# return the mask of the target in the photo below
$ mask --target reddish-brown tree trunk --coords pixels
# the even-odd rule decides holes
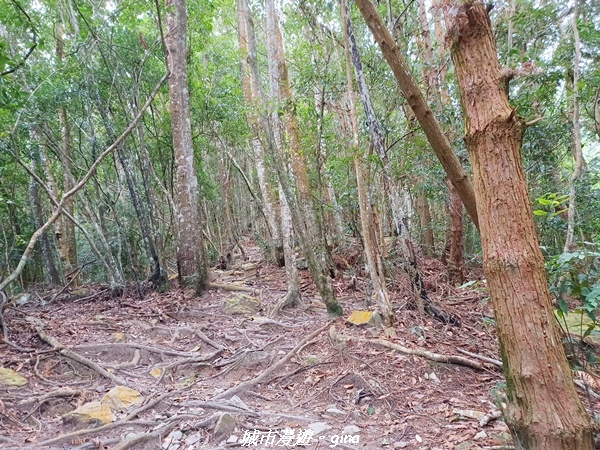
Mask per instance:
[[[510,106],[486,7],[483,3],[470,0],[452,5],[446,17],[448,34],[447,41],[451,41],[451,54],[460,90],[462,108],[465,116],[465,138],[472,165],[486,277],[494,310],[507,383],[508,404],[504,412],[517,449],[563,450],[589,450],[593,448],[592,425],[575,389],[571,372],[566,359],[548,290],[543,261],[532,218],[532,209],[520,161],[520,152],[524,123]]]
[[[192,142],[186,56],[187,52],[186,36],[187,18],[185,0],[165,0],[166,13],[165,20],[166,27],[165,40],[166,57],[167,61],[172,134],[176,168],[176,196],[178,227],[177,261],[180,280],[182,284],[192,286],[199,292],[204,290],[208,283],[208,271],[202,229],[202,221],[199,205],[199,190],[195,167],[193,147]]]
[[[463,206],[456,190],[448,178],[445,179],[450,195],[447,205],[447,209],[450,220],[448,243],[448,252],[446,261],[449,282],[455,286],[462,284],[464,280],[463,238],[462,208]]]

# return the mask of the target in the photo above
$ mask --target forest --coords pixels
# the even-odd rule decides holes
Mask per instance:
[[[0,0],[0,447],[8,449],[196,449],[259,448],[590,450],[600,447],[600,247],[600,1],[506,0],[486,3],[475,0]]]

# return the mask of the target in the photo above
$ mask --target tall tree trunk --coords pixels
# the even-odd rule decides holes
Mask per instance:
[[[267,44],[269,67],[269,78],[272,97],[282,108],[289,149],[288,155],[296,186],[297,198],[295,202],[291,201],[291,191],[283,178],[285,174],[281,166],[278,170],[281,184],[286,195],[296,230],[314,282],[329,313],[338,316],[342,314],[342,310],[336,298],[330,276],[333,269],[330,257],[328,253],[320,219],[317,215],[308,178],[305,162],[302,155],[298,128],[283,50],[283,43],[278,21],[278,17],[275,9],[274,0],[266,0]],[[279,118],[277,110],[273,115],[275,129],[276,122]]]
[[[148,278],[156,288],[161,285],[167,280],[161,266],[150,225],[150,216],[145,202],[141,200],[138,188],[141,184],[138,180],[129,160],[128,156],[130,152],[125,149],[123,145],[119,145],[116,150],[117,156],[125,177],[126,184],[139,225],[143,243],[147,253],[148,258],[152,261],[152,270]],[[103,103],[97,90],[93,95],[96,108],[102,119],[105,128],[109,137],[113,142],[116,138],[116,132],[106,107]],[[104,225],[100,214],[98,218],[99,229],[104,229]],[[135,127],[137,131],[139,137],[139,127]]]
[[[521,165],[520,150],[525,124],[509,104],[486,5],[470,0],[450,5],[452,14],[446,14],[447,41],[451,42],[451,54],[460,91],[462,108],[465,116],[465,140],[473,168],[485,272],[494,309],[507,386],[508,404],[504,412],[517,449],[554,450],[593,449],[592,424],[577,394],[563,348],[548,289],[543,261],[532,218],[532,210]]]
[[[448,229],[449,235],[447,239],[448,253],[444,262],[447,264],[448,279],[449,283],[455,286],[461,285],[464,281],[465,277],[464,270],[463,245],[463,224],[462,220],[463,216],[462,210],[463,206],[456,190],[448,178],[445,180],[450,196],[447,205],[448,216],[450,217],[450,223]]]
[[[453,151],[447,138],[443,133],[433,113],[429,107],[421,91],[412,76],[410,69],[400,52],[392,36],[385,26],[381,18],[369,0],[356,0],[356,3],[380,48],[384,57],[390,66],[396,78],[398,86],[414,113],[439,161],[459,193],[469,215],[477,227],[478,226],[477,209],[473,187],[470,180]]]
[[[44,233],[40,235],[39,240],[43,262],[45,281],[55,285],[61,284],[61,278],[55,263],[53,247],[48,233]],[[40,229],[45,221],[40,195],[38,183],[31,176],[29,184],[29,200],[31,204],[33,220],[36,229]],[[38,172],[39,160],[39,152],[33,155],[32,160],[32,172]],[[30,135],[33,142],[37,142],[40,145],[38,137],[34,129],[30,129]]]
[[[416,201],[416,207],[420,222],[421,240],[421,246],[425,255],[432,255],[434,251],[434,237],[432,223],[431,213],[428,200],[426,194],[422,189],[418,189]]]
[[[73,280],[72,285],[76,286],[80,283],[78,277],[74,275],[78,265],[77,256],[77,250],[74,224],[63,215],[60,219],[58,226],[59,230],[57,234],[60,257],[63,264],[63,268],[66,278],[76,277]],[[71,190],[74,184],[72,172],[72,165],[70,147],[70,131],[68,119],[67,110],[65,106],[60,106],[58,110],[58,116],[60,124],[61,150],[59,154],[63,171],[63,192],[67,192]],[[59,23],[56,27],[56,53],[58,60],[62,63],[64,56],[64,50],[63,39],[64,35],[63,24]],[[72,197],[65,202],[64,208],[71,215],[73,215],[74,209],[74,198]]]
[[[178,226],[177,255],[179,278],[182,285],[193,286],[198,294],[207,288],[208,280],[208,268],[203,236],[198,184],[195,166],[192,139],[186,57],[187,53],[186,36],[187,20],[185,0],[165,0],[166,13],[165,18],[166,31],[165,36],[166,61],[167,63],[173,144],[176,169],[176,198]]]
[[[377,235],[376,231],[377,223],[371,220],[372,205],[370,204],[369,185],[362,162],[363,155],[359,153],[359,140],[358,123],[354,90],[352,79],[352,64],[356,78],[360,95],[371,133],[371,139],[377,153],[385,164],[387,160],[383,136],[374,112],[365,80],[359,53],[354,37],[351,20],[348,13],[346,0],[341,0],[341,16],[343,21],[347,82],[347,94],[349,102],[349,112],[354,152],[354,163],[357,185],[361,226],[361,235],[374,295],[385,325],[392,325],[394,321],[394,315],[386,283],[381,252],[381,242],[377,242]],[[384,183],[388,188],[391,184],[388,175],[384,172]]]
[[[277,260],[281,260],[280,254],[282,247],[281,227],[277,220],[278,214],[274,197],[268,178],[263,145],[261,139],[259,110],[263,100],[262,90],[259,86],[260,80],[256,58],[257,51],[255,34],[252,16],[247,0],[237,0],[237,17],[239,44],[241,55],[242,89],[246,106],[246,118],[251,134],[251,141],[254,154],[254,159],[264,210],[271,239],[271,244]]]
[[[579,67],[581,56],[581,45],[577,26],[578,12],[578,0],[575,0],[573,10],[572,27],[574,38],[574,58],[573,79],[571,99],[572,117],[572,152],[574,160],[574,167],[573,172],[569,179],[569,203],[567,221],[567,233],[564,248],[564,252],[571,252],[576,250],[577,246],[575,238],[576,193],[576,185],[582,173],[584,165],[584,161],[582,152],[581,135],[579,120],[579,101],[578,97],[579,71]]]
[[[247,0],[238,0],[238,27],[242,60],[242,84],[246,105],[248,109],[247,118],[251,131],[257,171],[267,219],[276,250],[276,260],[282,261],[278,251],[281,239],[286,276],[287,291],[285,296],[277,303],[271,314],[276,315],[281,309],[298,304],[301,299],[300,283],[296,263],[294,244],[294,233],[290,209],[286,195],[282,188],[281,183],[278,184],[281,209],[281,222],[280,229],[275,216],[275,202],[273,198],[266,171],[264,147],[260,138],[260,125],[262,125],[265,141],[271,147],[275,146],[272,125],[280,128],[280,124],[269,122],[266,113],[264,93],[262,87],[256,56],[257,50],[256,40],[252,15]],[[257,109],[263,114],[256,114]],[[272,206],[267,209],[267,202]]]

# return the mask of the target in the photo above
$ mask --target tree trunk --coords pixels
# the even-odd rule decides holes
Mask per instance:
[[[152,270],[148,278],[156,288],[166,282],[166,277],[161,267],[150,224],[150,216],[146,204],[140,197],[138,188],[141,184],[137,179],[135,172],[132,168],[129,159],[130,152],[125,149],[123,145],[119,145],[116,150],[118,160],[123,170],[127,187],[140,228],[143,243],[147,253],[148,258],[152,261]],[[114,141],[117,136],[109,113],[97,90],[94,94],[94,101],[97,109],[102,119],[103,124],[110,139]],[[104,230],[104,225],[100,213],[97,217],[98,229]],[[137,126],[138,136],[140,132]]]
[[[434,251],[434,236],[432,226],[432,219],[428,200],[423,190],[419,189],[417,193],[416,204],[417,213],[420,221],[421,243],[424,255],[432,255]]]
[[[294,232],[292,224],[291,212],[284,192],[279,182],[279,193],[281,209],[281,217],[280,229],[275,216],[275,204],[266,174],[266,169],[264,148],[261,140],[260,128],[262,124],[265,140],[271,147],[275,145],[272,126],[280,127],[280,123],[270,123],[267,119],[264,106],[265,101],[256,58],[257,50],[256,40],[252,15],[247,0],[238,0],[238,22],[239,40],[242,57],[242,86],[247,108],[247,119],[252,135],[252,142],[255,154],[255,161],[268,224],[275,247],[277,261],[282,261],[279,249],[281,245],[286,273],[287,294],[277,303],[271,314],[276,315],[282,308],[294,306],[301,301],[300,283],[296,263],[294,244]],[[264,112],[259,115],[256,110]]]
[[[354,150],[354,163],[357,185],[362,240],[373,290],[373,296],[376,300],[383,320],[386,325],[391,326],[394,321],[394,316],[390,298],[387,288],[380,248],[382,244],[377,242],[376,223],[371,220],[371,214],[372,206],[369,201],[370,195],[367,194],[369,184],[362,161],[363,156],[359,151],[359,141],[358,122],[352,78],[351,62],[356,77],[362,102],[369,127],[372,141],[377,153],[385,164],[387,160],[384,140],[372,106],[356,44],[346,2],[341,0],[341,15],[343,23],[346,60],[347,86],[347,94],[349,102],[349,112],[352,135],[352,143]],[[384,173],[386,187],[389,187],[391,183],[386,173]]]
[[[186,37],[187,18],[185,0],[165,0],[166,13],[165,18],[166,31],[165,38],[166,60],[167,64],[171,115],[171,124],[176,171],[176,198],[178,226],[177,255],[179,278],[182,285],[193,286],[198,294],[207,288],[208,280],[208,271],[202,229],[201,211],[199,205],[199,190],[195,166],[192,140],[186,58],[187,54]]]
[[[447,203],[448,216],[450,217],[450,224],[448,228],[449,234],[447,239],[448,247],[448,252],[446,261],[444,261],[447,265],[448,279],[449,283],[455,286],[461,285],[464,281],[464,268],[463,247],[464,243],[463,234],[463,224],[462,220],[463,216],[462,210],[463,206],[456,190],[448,178],[445,179],[450,197]]]
[[[470,180],[453,151],[447,138],[443,133],[433,113],[427,104],[417,84],[413,78],[410,69],[401,54],[393,38],[374,7],[369,0],[356,0],[356,3],[380,48],[384,57],[390,66],[396,78],[398,86],[414,113],[437,157],[456,188],[473,222],[478,226],[477,209],[473,187]]]
[[[75,276],[72,283],[73,287],[79,284],[79,278],[74,275],[78,265],[77,256],[77,250],[74,224],[63,215],[59,220],[58,225],[59,230],[57,237],[60,256],[63,266],[65,278],[69,279]],[[61,149],[59,153],[63,171],[63,192],[67,192],[71,190],[74,184],[73,176],[71,169],[72,165],[70,147],[70,130],[68,120],[67,110],[65,106],[60,106],[58,110],[58,115],[61,132]],[[56,27],[56,35],[57,39],[56,48],[56,56],[61,63],[64,57],[63,36],[63,26],[60,22]],[[74,198],[72,197],[65,202],[64,208],[71,215],[73,215],[74,207]]]
[[[281,184],[286,195],[296,230],[314,282],[329,313],[339,317],[342,313],[342,308],[337,301],[330,276],[333,268],[324,237],[321,221],[317,214],[313,200],[304,159],[302,155],[298,128],[283,50],[283,43],[273,0],[266,0],[267,45],[269,65],[269,76],[272,98],[283,109],[283,113],[289,149],[288,155],[296,186],[297,197],[295,202],[291,201],[292,192],[282,178],[286,175],[281,164],[278,170]],[[275,129],[279,117],[277,109],[273,116]]]
[[[504,414],[518,449],[553,450],[589,450],[593,448],[592,425],[576,391],[565,355],[548,290],[543,260],[533,224],[531,203],[527,191],[520,156],[520,148],[525,125],[509,104],[488,14],[484,4],[471,0],[451,5],[451,14],[445,13],[452,58],[459,87],[466,128],[465,140],[473,168],[485,272],[494,309],[507,386],[508,404]]]
[[[39,240],[43,262],[44,272],[46,282],[56,285],[60,285],[61,281],[60,275],[55,263],[53,247],[47,232],[40,235]],[[33,220],[36,229],[40,229],[45,221],[43,218],[44,214],[39,192],[39,186],[32,176],[29,183],[29,200],[31,204]],[[32,158],[32,166],[31,170],[35,173],[39,165],[39,159],[40,155],[37,151]],[[34,129],[30,129],[30,134],[33,142],[37,141],[39,146],[39,139]]]
[[[572,27],[574,38],[574,62],[572,92],[571,97],[572,119],[572,152],[574,160],[574,165],[573,172],[569,179],[569,205],[567,215],[567,233],[564,248],[564,252],[571,252],[577,250],[577,244],[575,238],[576,193],[576,184],[582,173],[584,165],[584,161],[582,152],[581,135],[579,120],[579,101],[578,97],[579,71],[579,67],[581,56],[581,45],[577,26],[578,12],[578,0],[575,0],[573,10]]]
[[[252,16],[247,0],[237,0],[237,16],[239,45],[241,53],[241,71],[242,89],[246,106],[246,119],[250,129],[252,146],[254,153],[254,160],[265,214],[274,252],[275,259],[280,260],[280,254],[282,247],[281,227],[278,222],[274,196],[267,175],[264,150],[261,140],[259,109],[263,100],[262,90],[259,86],[260,80],[258,73],[258,67],[256,59],[257,50],[256,40]]]

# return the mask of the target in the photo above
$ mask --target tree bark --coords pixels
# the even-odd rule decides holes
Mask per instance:
[[[176,167],[176,195],[178,230],[177,259],[180,282],[184,285],[193,286],[198,294],[204,291],[208,283],[208,272],[202,227],[201,211],[199,205],[199,189],[196,173],[192,140],[186,56],[187,52],[186,38],[187,18],[185,0],[165,0],[166,13],[165,18],[166,31],[165,38],[166,60],[167,64],[171,115],[171,125]]]
[[[356,3],[380,48],[384,57],[390,66],[396,78],[398,86],[414,113],[437,157],[459,193],[469,215],[478,228],[477,210],[474,191],[470,180],[453,151],[447,138],[443,133],[433,113],[427,104],[417,84],[411,74],[410,69],[400,52],[393,38],[374,7],[369,0],[356,0]]]
[[[547,285],[543,259],[539,247],[532,218],[532,210],[521,165],[520,150],[525,125],[509,104],[488,14],[484,4],[470,0],[451,5],[445,15],[452,57],[459,86],[466,127],[465,140],[473,168],[485,272],[494,309],[507,386],[508,404],[504,413],[517,449],[553,450],[564,449],[592,450],[592,425],[575,389],[562,344]]]

